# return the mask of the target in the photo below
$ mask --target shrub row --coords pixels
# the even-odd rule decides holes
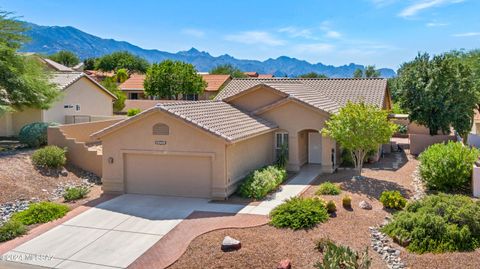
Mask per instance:
[[[287,178],[287,174],[285,169],[277,166],[268,166],[261,169],[254,171],[247,176],[242,183],[239,188],[238,194],[243,197],[249,198],[260,199],[264,198],[267,194],[274,190]]]

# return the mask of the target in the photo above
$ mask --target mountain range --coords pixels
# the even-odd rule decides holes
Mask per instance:
[[[205,72],[220,64],[231,64],[243,71],[254,71],[264,74],[273,74],[278,77],[283,76],[296,76],[310,72],[314,72],[327,75],[329,77],[351,77],[356,69],[364,69],[363,65],[351,63],[347,65],[338,66],[328,65],[321,63],[317,63],[313,64],[306,61],[285,56],[281,56],[275,59],[270,58],[264,61],[237,59],[227,54],[216,57],[209,54],[208,52],[200,51],[194,48],[187,51],[180,51],[176,53],[166,52],[154,49],[144,49],[124,41],[119,41],[112,39],[106,39],[92,35],[70,26],[42,26],[31,23],[24,22],[29,29],[26,34],[31,38],[31,41],[23,46],[21,51],[28,52],[33,52],[45,54],[51,54],[62,50],[66,50],[74,52],[82,59],[93,57],[97,57],[117,51],[127,51],[144,58],[150,62],[159,62],[167,59],[178,60],[191,63],[200,71]],[[394,70],[387,68],[379,69],[382,77],[390,77],[395,76]]]

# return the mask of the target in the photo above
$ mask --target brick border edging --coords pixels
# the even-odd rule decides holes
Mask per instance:
[[[192,241],[198,237],[211,232],[226,229],[243,229],[257,227],[265,225],[269,223],[269,217],[264,215],[240,214],[224,213],[201,211],[195,211],[181,222],[172,230],[163,237],[149,249],[132,263],[128,267],[129,269],[150,268],[166,268],[174,264],[185,253]],[[218,220],[215,218],[222,218],[222,220]],[[228,222],[223,224],[221,222]]]
[[[63,217],[50,222],[41,224],[42,225],[37,226],[32,229],[27,231],[27,234],[24,235],[5,242],[0,243],[0,256],[10,251],[24,243],[33,239],[60,225],[84,212],[91,208],[92,208],[99,204],[108,201],[118,196],[102,196],[98,198],[87,202],[77,207],[70,211]]]

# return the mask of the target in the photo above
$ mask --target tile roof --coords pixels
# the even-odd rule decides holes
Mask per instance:
[[[131,99],[127,99],[126,101],[125,99],[125,106],[122,110],[122,112],[126,112],[130,109],[140,109],[140,111],[144,111],[151,108],[160,103],[163,103],[182,102],[182,100],[145,100],[139,99],[135,100]]]
[[[50,59],[46,58],[42,58],[44,62],[46,62],[49,66],[57,71],[62,72],[70,72],[75,71],[72,68],[65,66]]]
[[[250,78],[240,78],[231,80],[227,85],[215,98],[215,100],[223,100],[255,86],[261,84],[277,83],[294,84],[300,83],[305,85],[305,91],[312,91],[321,95],[331,100],[337,104],[339,108],[345,105],[349,101],[355,102],[364,101],[369,104],[374,104],[382,108],[387,87],[387,80],[380,78],[356,79],[347,78],[341,79],[314,79],[292,78],[272,78],[268,79]],[[303,99],[303,94],[297,96],[296,98]]]
[[[92,78],[82,72],[53,72],[50,78],[50,82],[57,85],[59,90],[63,91],[64,90],[77,81],[83,77],[87,78],[102,90],[111,96],[115,99],[117,99],[117,97],[105,88]]]
[[[113,125],[94,134],[92,136],[98,138],[119,128],[126,125],[135,120],[156,111],[164,111],[197,127],[226,140],[228,142],[234,142],[276,129],[277,125],[266,120],[246,113],[223,101],[184,101],[180,102],[168,103],[159,104],[135,116]]]
[[[121,84],[120,84],[119,88],[122,90],[143,90],[144,88],[143,84],[145,79],[145,75],[143,74],[132,74],[128,79]]]
[[[258,78],[273,78],[273,74],[260,74],[259,73]]]
[[[207,86],[205,90],[205,91],[212,92],[216,92],[220,90],[221,88],[231,77],[230,75],[224,75],[206,74],[202,74],[202,78],[207,82]]]

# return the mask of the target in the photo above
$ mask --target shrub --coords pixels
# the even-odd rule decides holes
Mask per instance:
[[[328,238],[319,238],[315,243],[315,249],[323,253],[326,249],[328,245],[329,244],[334,242]]]
[[[470,184],[472,172],[472,166],[479,156],[479,152],[477,149],[465,147],[461,142],[449,142],[446,144],[435,144],[429,147],[419,156],[420,162],[420,174],[427,187],[432,190],[435,190],[447,192],[468,188]]]
[[[290,228],[294,230],[313,227],[318,223],[327,221],[329,217],[323,200],[316,198],[304,198],[294,197],[273,209],[270,215],[271,217],[271,224],[278,228]]]
[[[39,223],[44,223],[63,217],[69,210],[68,206],[51,202],[41,202],[37,203],[34,203],[29,206],[29,208],[23,211],[12,214],[11,220],[18,221],[25,225],[29,225]]]
[[[332,213],[336,212],[337,208],[336,210],[336,205],[334,201],[332,200],[331,200],[327,202],[326,207],[328,213]]]
[[[63,166],[66,162],[66,155],[65,157],[66,150],[55,146],[47,146],[37,150],[32,154],[32,163],[39,167],[58,168]]]
[[[58,124],[54,123],[35,122],[26,125],[21,128],[18,138],[21,143],[26,144],[30,147],[34,147],[34,148],[42,146],[47,144],[47,130],[49,126],[54,126]]]
[[[287,177],[286,169],[275,166],[267,166],[267,167],[254,171],[248,175],[239,188],[239,192],[240,196],[249,198],[260,199],[264,198],[268,193],[278,188],[278,187]]]
[[[341,193],[341,191],[339,187],[335,184],[332,183],[328,181],[319,185],[319,186],[316,192],[317,195],[337,195]]]
[[[380,201],[386,209],[387,208],[398,209],[402,209],[406,206],[407,200],[403,197],[399,191],[383,191],[380,197]]]
[[[21,235],[25,234],[27,230],[25,226],[21,222],[13,220],[10,220],[6,222],[1,226],[0,227],[0,242],[2,242],[10,240]]]
[[[132,109],[128,109],[127,113],[127,117],[128,115],[129,117],[134,116],[140,113],[141,111],[140,109],[136,108],[130,108]]]
[[[351,208],[351,204],[352,200],[350,196],[347,195],[342,198],[342,203],[343,207],[347,208]]]
[[[70,187],[66,189],[64,194],[63,195],[64,200],[67,201],[71,201],[81,199],[85,197],[90,191],[88,187],[84,186],[80,186],[78,187]]]
[[[395,241],[404,246],[410,251],[417,253],[433,252],[434,253],[458,251],[470,251],[480,247],[480,202],[474,202],[468,196],[441,194],[427,196],[421,200],[410,203],[406,206],[405,210],[399,212],[394,215],[392,222],[383,227],[382,231],[391,236]]]
[[[370,268],[371,260],[368,256],[368,247],[364,252],[360,254],[352,250],[348,247],[335,245],[333,242],[327,242],[323,254],[323,259],[321,263],[319,262],[314,265],[315,268],[320,269],[334,269],[338,268],[351,269],[366,269]]]

